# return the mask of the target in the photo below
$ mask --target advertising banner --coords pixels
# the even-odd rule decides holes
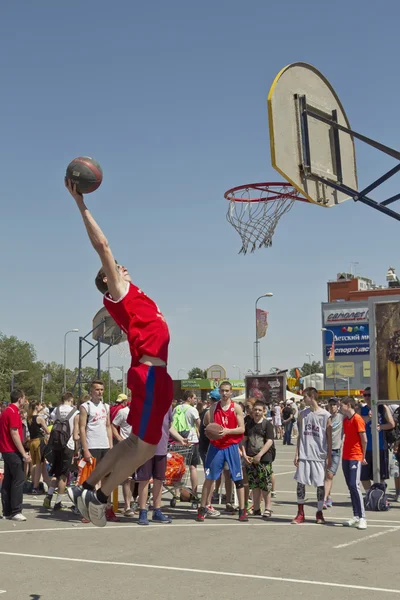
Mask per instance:
[[[371,368],[375,368],[377,388],[377,400],[400,400],[400,301],[377,302],[372,304],[374,313],[375,333],[374,355],[375,360]]]
[[[346,377],[353,378],[355,375],[355,366],[354,362],[337,362],[333,363],[326,363],[325,370],[326,378],[334,378],[336,373],[336,377]]]
[[[256,319],[257,335],[257,339],[261,339],[261,338],[265,337],[268,327],[268,312],[257,308],[256,311]]]
[[[349,344],[369,343],[369,324],[359,325],[353,325],[347,325],[333,326],[329,328],[329,331],[324,332],[324,342],[326,346],[332,343],[332,334],[333,334],[336,345]]]
[[[335,357],[350,356],[368,355],[370,351],[370,347],[369,344],[358,344],[360,345],[335,346],[334,350],[335,354]],[[328,359],[331,351],[331,345],[327,345],[329,346],[325,346],[325,355]]]
[[[245,381],[246,383],[246,398],[252,398],[259,399],[268,404],[278,403],[286,400],[286,374],[279,374],[277,375],[261,375],[257,377],[246,377]]]
[[[352,309],[346,308],[324,309],[323,313],[324,317],[324,324],[327,328],[331,325],[353,323],[368,323],[369,317],[369,313],[368,306]]]

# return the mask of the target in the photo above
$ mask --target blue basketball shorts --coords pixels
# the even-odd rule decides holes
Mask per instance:
[[[208,450],[205,462],[205,474],[207,479],[215,481],[221,476],[225,463],[227,463],[233,481],[239,481],[243,479],[243,474],[238,444],[233,444],[229,447],[220,449],[215,447],[211,443]]]

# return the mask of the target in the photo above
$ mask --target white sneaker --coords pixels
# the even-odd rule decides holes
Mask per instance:
[[[360,518],[359,520],[358,527],[356,527],[360,530],[364,530],[367,529],[367,522],[365,518]]]
[[[25,522],[27,520],[25,516],[21,513],[18,513],[11,517],[11,520],[21,522]]]
[[[343,524],[344,527],[358,527],[360,522],[360,519],[357,517],[353,517],[347,521],[346,520]],[[364,520],[365,522],[365,519]]]
[[[218,518],[219,517],[221,513],[218,510],[214,509],[212,505],[210,505],[207,507],[207,516],[214,518]]]

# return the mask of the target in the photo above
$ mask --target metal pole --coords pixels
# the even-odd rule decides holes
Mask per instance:
[[[82,381],[81,383],[82,377],[82,343],[83,339],[81,335],[79,338],[79,355],[78,376],[78,397],[81,398],[82,392]]]
[[[64,336],[64,376],[63,393],[67,392],[66,391],[66,360],[67,342],[67,336],[69,332],[66,332]]]
[[[350,396],[350,377],[347,378],[348,384],[348,396]]]
[[[259,297],[256,301],[255,306],[255,315],[256,331],[255,352],[255,374],[259,374],[260,370],[259,365],[259,343],[258,339],[257,320],[257,305],[258,301],[260,298]]]

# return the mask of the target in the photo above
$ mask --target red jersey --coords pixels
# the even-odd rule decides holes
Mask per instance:
[[[22,443],[23,439],[23,428],[18,406],[14,404],[11,404],[3,411],[0,417],[0,453],[14,452],[18,452],[18,451],[11,437],[10,429],[17,429]]]
[[[222,409],[221,402],[219,401],[216,406],[213,416],[213,422],[220,424],[223,427],[229,429],[235,429],[238,427],[238,423],[235,408],[235,404],[232,400],[226,411]],[[243,438],[243,434],[238,434],[234,435],[229,435],[217,440],[210,440],[210,443],[214,446],[221,449],[226,448],[234,444],[238,444]]]
[[[168,327],[164,318],[157,305],[137,287],[129,283],[126,293],[119,300],[115,300],[107,293],[104,297],[104,305],[111,316],[122,330],[127,334],[132,360],[132,366],[137,364],[144,355],[161,359],[167,363],[168,355],[168,345],[170,340]]]
[[[345,417],[343,421],[344,441],[342,453],[342,458],[346,460],[355,460],[362,461],[364,457],[360,436],[359,434],[366,431],[365,423],[362,417],[356,413],[350,418]]]

